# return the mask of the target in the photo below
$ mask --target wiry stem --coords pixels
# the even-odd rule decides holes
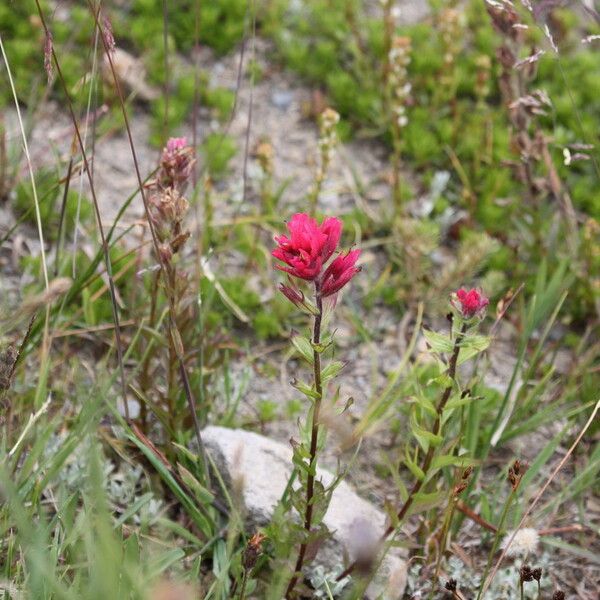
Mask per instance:
[[[503,530],[504,524],[513,500],[516,494],[516,489],[513,488],[506,501],[500,519],[491,549],[489,553],[488,558],[481,581],[482,582],[477,595],[476,600],[479,600],[484,592],[484,587],[491,565],[493,558],[500,543],[501,537],[501,531]],[[521,582],[521,594],[522,592],[522,580]]]
[[[435,452],[434,446],[430,445],[421,467],[424,477],[415,482],[406,500],[397,513],[396,522],[399,526],[406,516],[416,497],[422,487],[432,463]],[[460,343],[466,330],[466,324],[463,325],[455,340],[453,350],[448,367],[448,375],[452,381],[455,378],[458,358],[460,350]],[[441,427],[441,417],[444,409],[450,397],[454,385],[449,385],[444,391],[436,408],[437,415],[432,430],[435,435],[439,435]],[[357,561],[353,561],[335,580],[339,581],[350,575],[355,569],[357,565]],[[397,526],[391,523],[381,536],[380,541],[382,543],[396,530]]]
[[[248,577],[249,571],[250,570],[245,568],[243,574],[240,593],[239,598],[239,600],[245,600],[246,596],[246,592]]]
[[[138,161],[122,89],[111,54],[104,35],[102,35],[102,27],[99,21],[99,9],[93,0],[88,0],[88,5],[94,17],[95,25],[100,32],[106,56],[120,104],[135,171],[144,208],[146,218],[151,235],[156,256],[159,262],[167,288],[169,282],[166,278],[166,266],[164,261],[161,257],[157,235],[152,220]],[[202,439],[198,418],[196,412],[196,405],[191,390],[184,360],[183,345],[178,343],[174,346],[184,389],[190,411],[192,415],[196,439],[205,471],[204,475],[210,489],[210,475],[208,469],[208,462]],[[167,289],[167,296],[169,304],[169,317],[168,324],[170,337],[180,341],[180,335],[175,322],[175,316],[174,299],[171,290]]]
[[[322,397],[321,364],[320,353],[314,348],[313,353],[313,371],[315,391],[317,395],[314,405],[312,423],[310,451],[310,462],[306,490],[306,507],[304,523],[305,539],[301,544],[293,576],[288,585],[285,596],[286,599],[290,599],[300,576],[308,545],[308,539],[312,526],[314,486],[316,471],[319,425],[319,419]],[[312,341],[314,345],[320,344],[322,316],[323,311],[320,281],[315,280],[315,289],[317,312],[315,316]]]
[[[61,85],[64,91],[68,110],[72,121],[88,180],[98,227],[110,291],[112,314],[115,327],[115,339],[121,386],[121,392],[123,399],[125,416],[126,420],[130,420],[125,373],[123,362],[123,355],[120,324],[119,314],[108,241],[105,235],[95,188],[85,147],[77,121],[73,106],[57,55],[53,47],[51,53]],[[47,37],[49,32],[39,0],[36,0],[36,6],[42,25]],[[94,13],[97,20],[98,15]]]

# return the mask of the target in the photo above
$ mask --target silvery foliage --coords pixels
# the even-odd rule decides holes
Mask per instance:
[[[454,556],[447,561],[444,570],[445,576],[439,580],[437,591],[443,591],[447,579],[454,579],[458,582],[459,588],[466,597],[470,597],[479,589],[481,578],[481,572],[471,569],[458,558]],[[519,561],[514,563],[507,564],[497,572],[486,596],[495,600],[514,600],[519,595],[519,567],[523,564]],[[422,564],[413,562],[409,568],[406,593],[408,598],[416,600],[428,598],[431,591],[431,581],[429,577],[421,578]],[[542,568],[541,590],[549,593],[552,589],[552,583],[548,575],[551,564],[551,557],[545,552],[526,561],[530,566]],[[530,582],[525,584],[525,600],[533,600],[538,597],[537,582]],[[484,564],[480,565],[482,572]]]
[[[350,581],[350,577],[346,577],[340,581],[336,581],[337,577],[341,574],[342,570],[341,566],[327,572],[323,566],[318,566],[311,570],[309,577],[310,581],[314,588],[313,593],[313,597],[318,598],[323,598],[328,599],[332,597],[337,598],[341,597],[342,592]]]
[[[104,488],[109,504],[117,515],[134,503],[149,489],[141,465],[134,466],[126,462],[121,462],[118,471],[113,462],[107,459],[103,453],[98,453]],[[90,472],[89,456],[91,451],[96,451],[97,447],[91,450],[91,442],[85,441],[76,452],[71,452],[52,482],[57,488],[62,487],[67,493],[72,494],[86,489]],[[133,520],[137,525],[142,519],[152,521],[159,515],[163,507],[162,501],[153,498],[145,503],[139,513],[133,515]],[[45,451],[45,457],[49,459],[61,450],[64,440],[64,436],[55,433],[50,439]]]

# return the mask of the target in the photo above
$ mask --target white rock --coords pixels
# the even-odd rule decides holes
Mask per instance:
[[[292,452],[291,447],[249,431],[212,426],[205,429],[202,435],[205,446],[219,469],[227,485],[242,490],[246,521],[249,530],[268,524],[289,480],[292,469]],[[311,564],[311,568],[322,567],[329,572],[342,564],[345,556],[352,559],[361,548],[380,537],[386,526],[386,515],[372,504],[356,494],[348,483],[342,481],[334,491],[324,522],[332,536],[321,547],[316,558]],[[401,598],[406,584],[406,564],[400,550],[393,548],[387,555],[367,592],[369,599],[393,600]],[[319,468],[318,477],[326,487],[334,477],[330,472]]]

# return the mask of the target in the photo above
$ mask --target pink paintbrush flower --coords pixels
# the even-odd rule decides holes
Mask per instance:
[[[303,213],[298,213],[293,215],[287,226],[290,236],[281,235],[274,238],[278,245],[271,253],[274,257],[284,263],[275,267],[293,276],[310,281],[319,277],[325,264],[333,254],[340,240],[342,224],[338,218],[326,218],[320,226],[316,220]]]

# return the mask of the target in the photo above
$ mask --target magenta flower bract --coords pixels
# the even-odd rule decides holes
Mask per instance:
[[[175,187],[179,192],[183,193],[188,184],[189,179],[192,173],[192,169],[195,161],[193,155],[193,148],[189,146],[185,137],[178,138],[170,138],[163,149],[160,162],[160,167],[157,176],[157,181],[162,188]]]
[[[355,266],[361,252],[358,248],[349,252],[344,255],[340,255],[334,259],[323,274],[321,291],[324,298],[336,293],[354,277],[354,275],[360,271],[360,268]]]
[[[301,308],[304,301],[304,294],[291,286],[287,286],[282,283],[279,286],[279,290],[295,305],[299,308]]]
[[[175,152],[181,150],[187,146],[187,140],[184,136],[179,138],[170,138],[167,142],[166,148],[168,152]]]
[[[298,213],[293,215],[287,226],[290,236],[281,235],[274,238],[279,246],[272,251],[272,255],[286,265],[276,265],[277,268],[299,278],[311,281],[319,277],[324,266],[334,252],[340,240],[342,224],[338,218],[326,218],[320,226],[314,219],[303,213]]]
[[[453,306],[458,310],[463,317],[468,319],[477,316],[482,316],[489,303],[489,299],[483,294],[481,290],[475,288],[468,290],[461,288],[454,293],[455,297],[452,302]]]

